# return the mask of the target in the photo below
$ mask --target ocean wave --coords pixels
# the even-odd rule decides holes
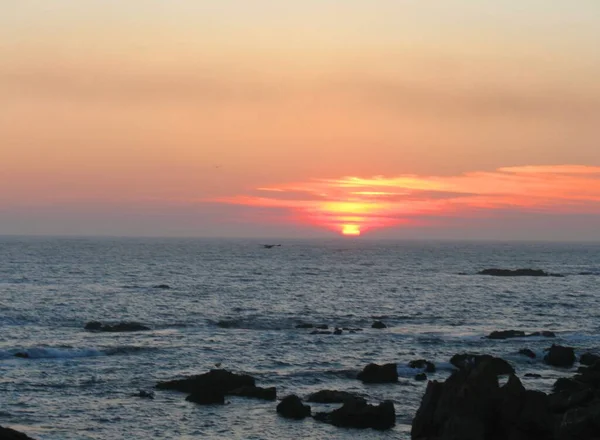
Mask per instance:
[[[71,349],[67,348],[34,347],[32,347],[34,348],[19,349],[0,350],[0,359],[14,358],[29,359],[53,359],[70,358],[91,357],[104,355],[103,351],[91,348],[75,348]]]

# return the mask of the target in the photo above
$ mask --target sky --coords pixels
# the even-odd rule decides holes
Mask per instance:
[[[208,1],[186,0],[0,0],[0,235],[83,235],[294,238],[317,237],[429,238],[527,240],[600,240],[600,2],[596,0],[309,0],[230,0]]]

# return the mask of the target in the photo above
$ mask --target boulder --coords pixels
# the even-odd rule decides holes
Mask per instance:
[[[330,390],[323,390],[310,394],[307,398],[307,402],[322,403],[343,403],[349,400],[353,400],[360,399],[360,397],[352,393],[344,391]]]
[[[165,284],[161,284],[153,286],[154,289],[165,289],[163,290],[171,289],[171,287],[169,285]]]
[[[189,401],[197,404],[206,405],[216,404],[223,405],[225,404],[225,394],[221,391],[217,389],[211,388],[204,388],[206,389],[199,390],[193,393],[186,397],[186,401]]]
[[[462,354],[455,354],[450,360],[451,364],[460,369],[469,370],[484,363],[487,370],[491,371],[496,375],[501,375],[512,374],[515,372],[513,367],[506,361],[500,358],[494,357],[490,355],[483,355],[467,353]]]
[[[418,381],[425,381],[427,380],[427,376],[426,373],[419,373],[415,375],[414,379]]]
[[[543,337],[552,338],[556,337],[556,334],[554,332],[550,331],[537,331],[525,336],[532,337]]]
[[[534,378],[540,378],[543,377],[539,374],[535,373],[527,373],[523,376],[525,377]]]
[[[10,428],[0,426],[0,439],[5,440],[35,440],[25,434]]]
[[[436,369],[435,364],[429,361],[422,359],[418,359],[420,360],[414,360],[409,362],[408,365],[410,368],[420,369],[424,369],[426,372],[431,373],[436,371]]]
[[[296,324],[295,328],[306,329],[310,328],[314,328],[314,325],[309,323],[301,323],[297,325]]]
[[[282,401],[278,404],[276,409],[277,413],[283,417],[288,418],[300,420],[311,415],[311,407],[308,405],[304,405],[299,397],[295,395],[289,395],[282,399]]]
[[[332,333],[332,331],[322,330],[314,330],[309,334],[314,335],[318,334],[321,335],[331,335]]]
[[[544,358],[544,360],[547,364],[558,367],[571,367],[574,363],[576,359],[573,347],[566,347],[554,344],[553,344]]]
[[[316,329],[323,330],[328,330],[328,325],[324,324],[319,325],[315,326]]]
[[[235,374],[223,369],[214,369],[206,373],[192,376],[187,378],[161,382],[156,385],[156,389],[173,390],[189,393],[198,393],[208,389],[216,390],[223,394],[226,394],[231,391],[240,388],[248,386],[255,387],[255,379],[248,375]]]
[[[387,328],[387,325],[385,324],[381,321],[375,321],[372,325],[371,327],[377,329],[382,329]]]
[[[139,323],[135,322],[120,322],[116,324],[103,324],[97,321],[91,321],[86,324],[84,328],[86,330],[92,331],[111,332],[124,332],[143,331],[147,331],[152,329]]]
[[[479,275],[500,276],[531,276],[546,277],[548,276],[563,277],[563,275],[557,274],[553,274],[543,271],[543,270],[527,268],[511,270],[510,269],[488,268],[490,269],[485,269],[478,272]]]
[[[587,352],[580,356],[579,362],[583,365],[592,365],[598,361],[600,361],[600,355],[594,354]]]
[[[487,337],[489,339],[506,339],[511,338],[522,337],[526,336],[524,331],[514,330],[506,330],[504,331],[494,331],[490,333]]]
[[[254,386],[244,386],[227,392],[228,395],[260,399],[265,400],[276,400],[276,387],[263,388]]]
[[[341,335],[343,333],[342,329],[336,328],[335,329],[333,333],[335,335]]]
[[[28,353],[26,352],[18,352],[14,354],[15,357],[22,358],[28,358],[30,357]]]
[[[133,395],[135,397],[145,398],[150,399],[154,399],[154,392],[150,391],[140,390],[139,391],[138,393]]]
[[[379,383],[396,382],[398,381],[397,364],[391,363],[380,365],[372,363],[366,366],[356,377],[364,383]]]
[[[519,354],[521,354],[533,359],[536,358],[536,354],[530,349],[526,348],[519,350]]]
[[[339,427],[360,428],[358,429],[372,428],[378,430],[384,430],[392,428],[395,424],[396,418],[394,405],[392,401],[385,401],[376,406],[368,404],[364,399],[353,399],[345,402],[342,407],[328,413],[317,413],[314,419]]]

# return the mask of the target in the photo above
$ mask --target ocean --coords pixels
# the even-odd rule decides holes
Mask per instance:
[[[0,239],[0,425],[12,427],[42,440],[154,438],[158,439],[410,439],[410,425],[427,384],[413,379],[418,370],[407,367],[409,361],[422,358],[436,363],[437,371],[428,375],[431,380],[444,380],[451,372],[450,356],[464,352],[488,353],[502,357],[514,365],[526,388],[549,391],[556,378],[571,376],[574,369],[551,368],[540,359],[553,342],[575,347],[577,354],[600,347],[600,244],[384,241],[344,238],[325,240],[280,240],[282,246],[266,249],[261,241],[237,239],[173,239],[4,237]],[[289,394],[305,395],[323,389],[347,390],[363,395],[373,404],[388,399],[394,402],[398,424],[390,431],[340,429],[311,419],[293,421],[277,416],[276,402],[229,397],[225,406],[201,406],[185,401],[184,393],[156,390],[154,400],[134,396],[141,390],[152,391],[157,382],[205,372],[219,364],[227,370],[254,375],[259,386],[277,386],[278,399]],[[364,384],[355,377],[370,362],[398,364],[398,384]],[[150,327],[150,331],[111,333],[84,331],[85,323],[95,320],[103,322],[135,321]],[[486,268],[537,268],[565,277],[495,277],[476,274]],[[483,338],[493,330],[555,331],[556,338],[534,337],[499,340]],[[303,322],[363,330],[340,334],[311,334],[311,329],[295,328]],[[340,406],[312,404],[313,413]],[[518,353],[524,347],[536,352],[536,360]],[[375,319],[385,322],[387,329],[370,328]],[[538,373],[541,377],[524,377],[524,373]]]

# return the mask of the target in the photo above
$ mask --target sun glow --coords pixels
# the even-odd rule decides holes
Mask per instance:
[[[342,232],[341,230],[342,235],[349,236],[359,236],[361,232],[359,226],[357,225],[349,224],[345,224],[347,225],[342,225]]]

